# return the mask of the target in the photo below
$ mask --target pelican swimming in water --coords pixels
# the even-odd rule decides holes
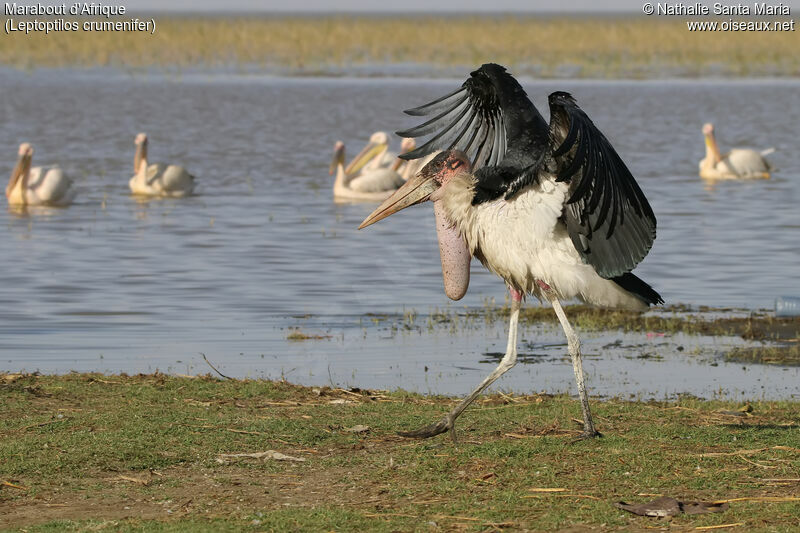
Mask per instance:
[[[59,167],[31,167],[34,150],[30,143],[23,143],[19,146],[17,162],[12,172],[10,180],[6,188],[6,195],[9,205],[16,206],[36,205],[64,207],[71,203],[76,193],[72,182]]]
[[[361,151],[345,169],[348,174],[354,174],[362,168],[367,171],[376,170],[380,168],[388,168],[392,166],[396,159],[397,155],[389,150],[389,145],[390,139],[388,133],[381,131],[377,131],[372,134],[368,142]]]
[[[134,163],[134,176],[130,179],[129,184],[132,193],[138,195],[169,197],[181,197],[191,195],[195,185],[194,178],[184,167],[177,165],[167,165],[159,163],[148,164],[148,136],[144,133],[139,133],[135,139],[136,149]]]
[[[721,155],[714,134],[714,126],[710,123],[706,123],[702,129],[705,139],[706,153],[704,158],[699,163],[699,174],[701,178],[710,179],[769,179],[772,167],[764,157],[775,150],[771,148],[760,152],[755,150],[735,148],[725,155]]]
[[[517,362],[517,328],[521,303],[527,294],[551,303],[566,336],[583,414],[583,438],[599,436],[592,421],[578,337],[569,322],[559,300],[575,298],[596,306],[644,311],[651,305],[664,303],[659,293],[631,272],[649,251],[656,236],[656,218],[642,190],[615,149],[569,93],[555,92],[549,96],[550,114],[549,127],[517,81],[500,65],[486,64],[475,70],[460,88],[428,104],[407,111],[409,115],[435,117],[399,136],[432,136],[425,144],[401,157],[413,160],[444,149],[360,224],[361,229],[410,206],[430,201],[433,205],[446,296],[456,301],[468,290],[471,256],[475,256],[484,266],[504,280],[512,297],[507,349],[498,366],[468,396],[439,421],[415,431],[400,434],[424,439],[454,429],[455,421],[473,400]],[[393,246],[387,241],[377,246]]]
[[[399,156],[392,168],[398,172],[404,181],[407,181],[414,176],[437,155],[441,152],[435,151],[430,154],[422,158],[410,160],[406,160]],[[412,138],[407,137],[402,139],[401,148],[401,155],[412,151],[416,149],[416,141]]]
[[[333,159],[329,170],[329,174],[337,173],[333,188],[334,198],[340,200],[375,201],[383,201],[405,182],[404,176],[408,171],[409,162],[396,158],[391,167],[384,166],[380,163],[388,152],[388,135],[382,132],[378,132],[371,137],[369,144],[344,168],[345,152],[345,145],[340,141],[335,142]],[[413,139],[404,140],[402,148],[405,152],[415,147]]]

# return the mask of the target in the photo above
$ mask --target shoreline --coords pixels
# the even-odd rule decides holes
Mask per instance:
[[[0,46],[0,64],[25,69],[47,66],[113,66],[121,68],[162,67],[256,67],[301,72],[352,70],[382,66],[424,65],[431,71],[458,69],[458,77],[463,77],[463,70],[491,60],[508,66],[518,75],[549,79],[577,78],[750,77],[800,77],[800,58],[787,52],[800,46],[799,32],[689,32],[684,18],[631,16],[547,16],[469,15],[455,18],[441,15],[407,16],[289,16],[180,16],[157,14],[158,29],[154,35],[93,33],[13,34]]]
[[[44,532],[68,529],[159,530],[334,530],[409,531],[432,521],[445,531],[465,527],[557,530],[574,526],[619,531],[652,527],[657,519],[626,514],[613,506],[616,501],[645,502],[661,495],[687,500],[730,502],[724,513],[674,516],[669,527],[690,528],[740,523],[749,531],[791,531],[800,519],[800,488],[795,479],[800,460],[798,401],[721,402],[682,398],[672,402],[591,401],[602,438],[577,442],[579,403],[568,395],[484,395],[458,420],[458,444],[445,435],[425,441],[403,439],[394,432],[431,421],[453,405],[454,399],[358,389],[301,387],[282,382],[179,378],[163,375],[114,376],[75,373],[64,376],[0,378],[0,432],[13,438],[0,439],[0,519],[5,529]]]
[[[128,79],[163,78],[179,82],[182,78],[205,77],[212,81],[221,78],[248,80],[270,80],[296,82],[305,81],[379,83],[385,82],[414,84],[422,80],[427,82],[460,83],[472,67],[466,65],[446,68],[444,72],[435,65],[420,65],[418,70],[392,72],[392,64],[363,65],[356,68],[293,70],[278,66],[240,65],[229,66],[209,65],[171,65],[149,66],[99,65],[30,66],[7,64],[0,64],[0,75],[12,76],[19,75],[29,76],[70,74],[93,75],[113,74]],[[800,73],[743,76],[739,75],[717,76],[687,75],[632,77],[610,75],[606,77],[576,76],[539,76],[527,73],[523,70],[516,78],[526,85],[547,84],[556,83],[595,84],[701,84],[716,85],[781,84],[794,85],[800,83]]]
[[[88,353],[71,363],[51,364],[45,359],[24,361],[16,356],[0,366],[0,371],[61,377],[76,372],[129,373],[161,371],[175,377],[201,376],[218,367],[220,373],[239,379],[287,379],[304,386],[355,386],[392,389],[400,385],[422,394],[458,394],[463,386],[455,383],[470,383],[492,368],[499,356],[509,310],[507,306],[487,303],[482,307],[433,309],[424,314],[410,308],[401,313],[372,313],[337,319],[316,315],[297,316],[275,331],[277,344],[268,350],[261,348],[236,355],[212,346],[198,347],[196,351],[159,357],[162,364],[126,351],[102,350],[100,359]],[[798,393],[791,383],[800,366],[800,317],[775,317],[771,312],[675,306],[642,314],[603,310],[574,305],[565,307],[571,322],[584,339],[587,364],[593,375],[594,397],[613,398],[618,396],[672,400],[688,393],[700,398],[795,399]],[[564,366],[563,335],[550,308],[527,306],[521,312],[520,370],[504,382],[507,391],[525,392],[533,390],[556,394],[572,390],[572,375]],[[444,341],[450,347],[442,354],[434,349]],[[361,360],[365,363],[351,370],[348,361]],[[681,372],[692,372],[691,381],[683,379]],[[659,376],[670,376],[668,382],[659,381]],[[771,382],[768,395],[762,389]],[[399,382],[388,376],[403,376]]]

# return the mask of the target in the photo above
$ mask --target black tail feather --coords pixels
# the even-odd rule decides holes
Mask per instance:
[[[617,285],[636,296],[649,305],[654,305],[663,304],[664,300],[652,287],[632,273],[629,272],[617,277],[611,278]]]

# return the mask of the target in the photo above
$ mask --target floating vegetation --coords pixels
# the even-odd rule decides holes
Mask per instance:
[[[184,68],[188,67],[257,69],[289,74],[342,74],[377,65],[398,65],[397,72],[406,74],[416,68],[432,75],[463,75],[463,70],[490,60],[507,65],[518,74],[547,78],[636,78],[712,76],[797,76],[800,72],[800,55],[790,52],[800,48],[800,32],[688,32],[685,20],[674,17],[634,18],[630,17],[452,16],[341,16],[279,17],[246,15],[241,17],[159,16],[154,35],[141,32],[93,32],[13,33],[0,41],[0,64],[21,68],[54,67]]]
[[[329,335],[306,333],[298,329],[292,329],[287,336],[287,340],[292,341],[319,340],[329,340],[333,336]]]
[[[735,362],[765,364],[785,366],[800,366],[800,345],[796,344],[779,344],[777,345],[771,345],[755,347],[746,347],[736,348],[725,354],[725,360]]]
[[[587,305],[571,305],[565,307],[568,318],[576,328],[586,331],[605,331],[646,332],[654,336],[680,333],[694,335],[725,336],[737,336],[747,340],[768,341],[789,341],[800,338],[800,317],[777,317],[767,312],[746,312],[742,310],[701,308],[696,310],[685,306],[672,306],[643,313],[595,308]],[[446,329],[452,333],[508,319],[510,307],[487,301],[482,308],[435,309],[426,316],[412,310],[406,310],[403,315],[368,315],[374,324],[405,330],[426,330]],[[550,307],[530,305],[523,307],[520,313],[520,323],[528,325],[540,323],[557,324],[557,317]]]

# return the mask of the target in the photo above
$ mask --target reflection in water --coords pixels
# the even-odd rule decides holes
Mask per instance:
[[[379,225],[364,233],[355,229],[375,204],[334,204],[327,167],[335,139],[359,146],[369,131],[402,129],[414,122],[400,110],[435,97],[461,81],[302,79],[186,75],[178,79],[85,73],[0,71],[4,92],[0,140],[3,147],[31,140],[70,173],[80,191],[70,209],[29,210],[25,216],[0,210],[0,270],[5,274],[0,299],[0,369],[206,372],[200,351],[230,374],[279,377],[283,370],[295,381],[327,383],[330,378],[352,384],[462,393],[474,384],[471,373],[460,384],[451,373],[454,366],[480,367],[480,376],[494,365],[481,354],[504,350],[502,327],[453,336],[436,334],[387,339],[385,333],[358,322],[363,314],[480,306],[486,298],[505,298],[502,282],[475,264],[469,295],[454,305],[443,295],[432,210],[420,208],[399,213],[394,224]],[[797,268],[798,195],[800,166],[779,143],[795,137],[800,111],[800,84],[793,82],[608,82],[523,80],[535,102],[546,112],[546,93],[559,88],[572,92],[621,153],[650,200],[659,220],[658,239],[638,272],[671,303],[769,308],[777,295],[800,295]],[[710,190],[696,175],[703,145],[698,145],[698,116],[717,122],[730,145],[779,146],[771,161],[780,169],[769,181],[716,183]],[[129,195],[131,136],[142,129],[158,140],[163,158],[186,165],[197,175],[197,195],[183,199],[135,199]],[[561,383],[541,373],[551,363],[528,365],[536,370],[513,372],[499,384],[521,390],[559,389]],[[616,366],[606,360],[610,391],[648,391],[650,380],[612,381],[621,367],[638,375],[641,363],[624,359]],[[313,315],[321,332],[335,340],[288,343],[288,327],[298,325],[302,315]],[[571,371],[555,365],[554,371],[565,376],[563,390],[571,390]],[[443,373],[441,379],[423,371],[423,359]],[[747,117],[731,115],[730,109],[747,109]],[[602,352],[588,339],[586,351]]]
[[[10,216],[21,219],[25,219],[29,217],[47,217],[55,215],[67,207],[61,207],[37,205],[17,204],[7,205],[7,211]]]

